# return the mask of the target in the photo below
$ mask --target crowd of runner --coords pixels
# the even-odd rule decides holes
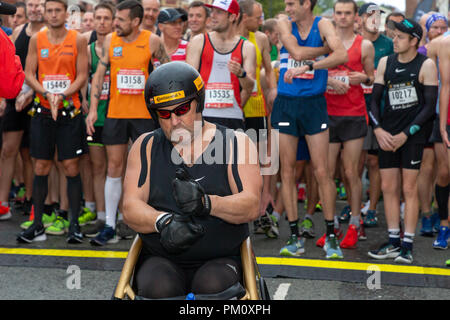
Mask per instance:
[[[0,221],[11,219],[13,213],[24,217],[16,240],[23,243],[46,240],[47,235],[66,236],[68,243],[81,243],[86,236],[92,245],[102,246],[134,237],[137,233],[124,222],[122,200],[123,179],[130,145],[141,135],[158,127],[144,97],[146,80],[153,70],[170,61],[186,62],[198,70],[205,84],[204,120],[232,129],[257,132],[254,142],[260,151],[265,146],[277,143],[279,171],[262,175],[263,185],[259,209],[260,217],[251,223],[254,233],[279,238],[279,225],[286,218],[291,234],[278,254],[285,256],[300,256],[305,253],[304,238],[317,238],[316,245],[323,248],[326,259],[343,259],[343,249],[355,249],[359,241],[367,240],[366,228],[377,228],[382,197],[387,225],[387,241],[367,254],[374,259],[393,259],[401,263],[413,263],[413,245],[417,227],[421,236],[430,237],[430,248],[447,249],[450,235],[448,209],[449,187],[449,143],[450,40],[447,17],[437,12],[425,13],[418,23],[397,11],[388,14],[380,29],[382,9],[374,3],[366,3],[359,7],[353,0],[337,0],[331,18],[313,15],[316,0],[285,0],[285,11],[265,20],[263,6],[255,0],[217,0],[207,5],[200,1],[192,1],[187,8],[161,8],[158,0],[100,1],[97,5],[81,4],[70,8],[65,0],[27,0],[16,4],[17,12],[6,21],[4,15],[2,27],[14,43],[27,78],[16,99],[0,99],[2,141],[0,165]],[[316,234],[312,216],[322,211],[326,227],[326,234]],[[336,198],[348,203],[340,213],[336,211]],[[159,118],[168,119],[172,115],[159,112]],[[279,134],[275,140],[270,131],[276,129]],[[183,109],[170,111],[180,117]]]

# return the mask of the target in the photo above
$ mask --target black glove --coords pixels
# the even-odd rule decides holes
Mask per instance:
[[[176,203],[183,213],[188,214],[192,214],[196,216],[205,216],[210,214],[211,208],[211,202],[209,196],[205,192],[202,186],[190,176],[188,172],[181,168],[176,169],[176,178],[172,181],[173,189],[173,195],[176,201]]]
[[[204,226],[194,223],[191,216],[180,215],[175,213],[170,213],[161,220],[165,220],[158,226],[158,230],[160,233],[160,243],[170,254],[179,254],[188,249],[200,238],[204,235],[205,231]]]

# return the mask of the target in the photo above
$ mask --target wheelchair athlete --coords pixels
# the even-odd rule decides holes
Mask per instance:
[[[130,150],[124,184],[124,221],[138,233],[142,240],[143,247],[135,269],[133,286],[137,296],[152,299],[160,299],[185,296],[190,292],[200,295],[221,293],[241,282],[242,274],[240,256],[240,245],[249,236],[248,223],[257,218],[262,184],[256,148],[247,135],[203,120],[202,111],[204,107],[205,91],[203,80],[194,68],[184,62],[171,62],[161,66],[151,73],[146,83],[145,99],[153,120],[159,122],[160,128],[142,136],[135,142]]]

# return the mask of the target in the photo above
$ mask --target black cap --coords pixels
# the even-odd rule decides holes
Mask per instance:
[[[360,16],[366,13],[370,13],[374,11],[380,11],[381,13],[385,13],[385,11],[381,10],[379,6],[376,4],[372,2],[368,3],[366,3],[362,5],[359,9],[358,14]]]
[[[174,8],[167,8],[162,10],[161,10],[158,16],[158,23],[166,23],[175,21],[179,19],[180,17],[183,21],[187,21],[187,15],[183,13],[182,13]]]
[[[17,9],[16,6],[4,2],[0,2],[0,14],[5,15],[13,15],[15,14]]]
[[[395,22],[394,20],[394,24],[395,28],[402,32],[406,33],[418,39],[419,42],[422,38],[423,34],[423,32],[422,28],[418,23],[411,19],[404,19],[404,20],[400,22]]]

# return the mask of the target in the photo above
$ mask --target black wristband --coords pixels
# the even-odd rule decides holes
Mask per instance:
[[[364,80],[364,84],[368,85],[370,82],[370,77],[367,77],[365,81]]]
[[[45,91],[42,95],[46,100],[48,100],[47,95],[47,94],[51,93],[49,91]]]

